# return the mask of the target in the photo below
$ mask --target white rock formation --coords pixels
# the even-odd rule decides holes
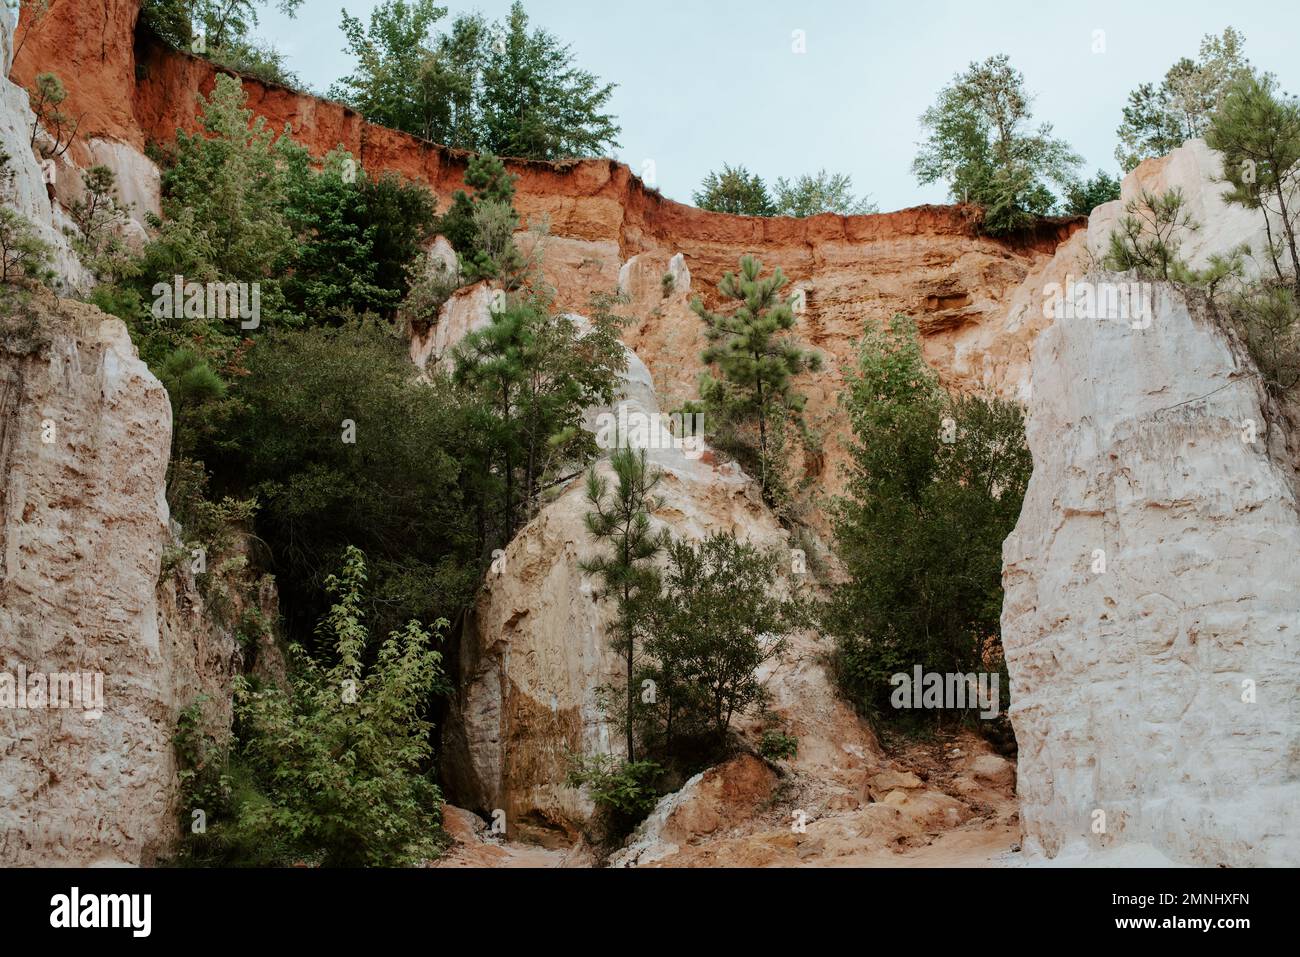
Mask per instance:
[[[7,865],[149,864],[171,847],[178,835],[173,731],[179,711],[205,692],[229,722],[228,677],[238,654],[232,638],[211,632],[199,616],[195,594],[170,576],[159,582],[163,549],[171,540],[164,490],[171,432],[168,395],[136,354],[123,324],[90,307],[35,293],[31,303],[15,308],[11,297],[0,325],[0,861]],[[21,673],[29,675],[98,675],[103,699],[98,717],[83,705],[54,708],[13,697]]]
[[[1033,347],[1031,401],[1027,429],[1035,467],[1017,528],[1004,545],[1003,639],[1012,681],[1012,717],[1020,750],[1018,776],[1026,848],[1054,858],[1133,847],[1183,863],[1234,866],[1300,864],[1300,533],[1292,464],[1276,451],[1285,445],[1265,416],[1252,365],[1199,301],[1168,286],[1157,286],[1150,323],[1113,318],[1059,318],[1040,333]],[[1194,265],[1262,233],[1262,221],[1250,222],[1218,203],[1213,157],[1194,141],[1163,160],[1145,163],[1124,182],[1126,196],[1140,185],[1180,186],[1204,226],[1184,248]],[[1114,225],[1117,203],[1093,213],[1088,246],[1099,250]],[[1088,281],[1114,284],[1130,279],[1094,271]]]
[[[1165,156],[1146,160],[1127,175],[1122,184],[1121,199],[1099,206],[1089,218],[1088,246],[1091,256],[1098,262],[1105,257],[1110,235],[1124,215],[1124,205],[1146,191],[1159,196],[1170,188],[1183,190],[1186,211],[1200,227],[1197,231],[1180,230],[1180,256],[1194,269],[1205,269],[1212,255],[1225,253],[1243,244],[1249,246],[1256,257],[1249,265],[1257,270],[1266,260],[1267,237],[1262,213],[1224,202],[1223,194],[1228,186],[1214,181],[1223,175],[1221,154],[1209,148],[1202,139],[1192,139]]]
[[[5,7],[0,12],[0,59],[5,60],[3,73],[0,77],[0,148],[9,155],[8,170],[12,177],[0,182],[0,202],[11,207],[32,224],[38,237],[51,246],[54,256],[53,264],[58,286],[66,292],[87,292],[93,285],[93,276],[81,265],[62,229],[72,224],[56,203],[52,204],[47,179],[68,175],[71,164],[40,163],[31,145],[32,130],[36,121],[26,91],[8,80],[8,60],[12,56],[13,12]]]
[[[438,321],[427,329],[412,335],[409,348],[412,362],[420,369],[427,369],[431,362],[447,371],[451,366],[451,350],[465,335],[490,323],[491,310],[496,300],[497,293],[487,282],[481,282],[457,291],[440,309]]]

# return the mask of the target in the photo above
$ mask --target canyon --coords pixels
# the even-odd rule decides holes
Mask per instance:
[[[747,253],[783,270],[805,302],[796,327],[828,367],[797,382],[825,448],[801,464],[815,489],[812,549],[827,558],[821,507],[840,487],[847,424],[837,400],[860,331],[899,312],[916,317],[927,359],[950,390],[996,394],[1026,403],[1034,473],[1018,527],[1004,545],[1004,627],[1018,765],[973,736],[892,753],[835,692],[824,662],[828,642],[810,631],[793,636],[786,654],[765,666],[774,714],[800,739],[797,756],[771,765],[745,753],[682,784],[608,861],[615,866],[818,866],[1116,859],[1239,866],[1298,863],[1296,559],[1300,549],[1294,448],[1285,421],[1253,379],[1248,357],[1203,301],[1161,284],[1148,329],[1113,320],[1053,318],[1046,291],[1075,279],[1118,282],[1096,267],[1124,200],[1077,219],[1049,220],[1012,242],[980,235],[973,208],[929,206],[870,216],[757,219],[705,212],[665,199],[614,160],[509,163],[523,220],[546,227],[541,264],[560,308],[580,316],[595,293],[624,292],[629,369],[616,407],[651,415],[694,397],[704,336],[690,298],[717,306],[719,279]],[[175,762],[169,738],[181,711],[203,694],[215,724],[229,723],[229,681],[242,665],[232,634],[208,617],[191,578],[163,558],[174,539],[163,491],[172,422],[165,391],[136,355],[123,324],[82,304],[49,295],[30,316],[8,317],[0,360],[0,634],[5,667],[103,671],[109,708],[98,723],[64,712],[0,714],[0,862],[152,864],[166,855],[175,827]],[[565,780],[568,752],[618,751],[618,739],[597,708],[596,689],[619,665],[609,646],[610,614],[576,564],[590,552],[581,482],[563,487],[504,550],[504,574],[487,577],[462,640],[440,756],[455,847],[443,866],[595,864],[584,834],[594,806]],[[136,3],[54,0],[43,31],[28,37],[0,89],[0,132],[17,159],[14,203],[55,242],[85,167],[101,162],[114,170],[140,230],[159,206],[160,175],[147,150],[195,126],[197,97],[210,92],[217,72],[209,62],[165,47],[137,28]],[[369,171],[394,171],[430,186],[444,207],[464,176],[466,155],[370,124],[345,106],[245,79],[251,109],[320,155],[341,144]],[[666,478],[656,522],[689,539],[723,529],[787,557],[796,546],[740,469],[708,450],[696,457],[671,448],[651,452]],[[1263,234],[1257,219],[1220,201],[1213,151],[1196,140],[1128,175],[1123,193],[1180,185],[1203,226],[1188,249],[1194,265]],[[46,69],[62,75],[83,131],[56,171],[53,202],[24,135],[33,121],[21,88]],[[432,329],[411,339],[412,368],[438,361],[462,334],[486,321],[491,290],[481,285],[457,293]],[[62,293],[84,292],[89,279],[66,247],[59,252]],[[764,728],[752,717],[739,730],[752,747]],[[501,810],[506,841],[482,831]],[[1260,442],[1242,442],[1242,422],[1257,422]],[[58,440],[43,443],[39,425],[58,422]],[[1106,573],[1090,572],[1097,548],[1106,552]],[[792,569],[782,588],[807,587]]]

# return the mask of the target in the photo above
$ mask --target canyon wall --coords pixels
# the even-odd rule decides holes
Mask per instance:
[[[1034,343],[1028,437],[1035,466],[1018,527],[1005,543],[1003,637],[1012,683],[1012,717],[1019,746],[1019,790],[1027,848],[1058,857],[1142,844],[1179,863],[1231,866],[1295,865],[1300,862],[1300,527],[1293,490],[1296,476],[1284,429],[1232,332],[1201,295],[1165,283],[1143,289],[1152,308],[1148,316],[1103,309],[1075,318],[1058,312]],[[1184,248],[1196,266],[1244,241],[1261,251],[1264,227],[1259,214],[1223,209],[1214,154],[1194,140],[1169,156],[1142,164],[1124,183],[1125,201],[1145,189],[1182,188],[1202,226]],[[1099,291],[1132,280],[1095,269],[1076,247],[1056,269]],[[1093,212],[1086,246],[1099,252],[1123,210],[1121,200]]]
[[[0,328],[0,668],[0,863],[7,865],[148,864],[168,852],[179,834],[173,733],[180,710],[207,694],[209,720],[229,726],[229,680],[239,654],[229,633],[211,628],[203,618],[192,580],[179,571],[162,575],[163,550],[174,544],[164,492],[171,434],[171,409],[167,394],[136,353],[123,324],[92,307],[40,292],[5,287]]]
[[[949,387],[1026,397],[1030,346],[1037,324],[1006,319],[1017,312],[1016,291],[1050,262],[1058,245],[1080,229],[1081,219],[1044,223],[1031,235],[1010,242],[977,235],[972,207],[926,206],[878,215],[764,219],[705,212],[665,198],[615,160],[590,159],[557,163],[511,161],[508,166],[517,179],[517,206],[526,224],[547,223],[543,269],[561,308],[582,312],[593,293],[612,292],[622,283],[632,294],[624,340],[645,360],[666,409],[695,394],[704,335],[682,289],[663,297],[661,279],[675,258],[693,279],[693,292],[715,307],[718,281],[748,252],[781,269],[807,299],[798,333],[828,359],[825,373],[805,376],[797,385],[808,397],[808,420],[825,435],[825,453],[804,465],[823,490],[839,490],[845,423],[837,407],[842,362],[849,361],[864,325],[903,311],[918,318],[927,357]],[[157,206],[157,168],[143,155],[148,143],[169,144],[178,129],[194,130],[198,96],[210,93],[218,73],[211,63],[160,44],[138,28],[135,0],[91,4],[78,0],[53,0],[48,20],[26,40],[12,71],[15,82],[29,84],[41,70],[53,70],[66,80],[69,108],[83,117],[82,135],[69,156],[78,166],[103,161],[117,172],[125,198],[135,198],[137,218]],[[370,171],[393,171],[429,185],[444,207],[462,182],[468,154],[370,124],[341,104],[244,79],[250,108],[277,129],[288,129],[317,156],[343,145]]]

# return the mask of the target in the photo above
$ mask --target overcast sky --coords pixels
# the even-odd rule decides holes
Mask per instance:
[[[532,21],[571,43],[579,65],[618,85],[611,106],[623,129],[616,156],[638,171],[650,160],[664,194],[687,203],[704,174],[725,162],[742,163],[768,180],[826,169],[851,174],[857,193],[869,193],[884,211],[947,199],[943,186],[918,186],[909,169],[920,134],[918,118],[952,76],[972,61],[1005,51],[1035,97],[1035,111],[1085,158],[1089,174],[1099,167],[1115,172],[1115,132],[1128,91],[1143,81],[1158,81],[1178,56],[1195,56],[1201,35],[1232,25],[1245,34],[1247,54],[1256,66],[1274,72],[1289,91],[1300,87],[1296,50],[1300,15],[1298,0],[1257,0],[1233,5],[1205,0],[1107,0],[1065,4],[1042,0],[1003,2],[942,2],[934,0],[525,0]],[[377,0],[306,0],[295,20],[268,10],[257,31],[287,54],[290,67],[318,93],[352,69],[339,26],[342,7],[366,20]],[[494,19],[506,14],[510,0],[487,0],[463,5],[447,0],[450,16],[476,9]],[[802,31],[807,52],[794,53],[795,31]]]

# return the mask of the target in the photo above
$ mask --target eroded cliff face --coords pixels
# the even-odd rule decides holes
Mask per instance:
[[[179,573],[162,575],[163,550],[173,542],[164,492],[171,433],[171,410],[166,392],[137,356],[124,325],[89,306],[8,288],[0,334],[0,684],[0,861],[7,865],[148,864],[171,849],[178,835],[173,734],[179,711],[206,693],[215,726],[229,724],[229,678],[239,661],[234,640],[204,621],[192,582]]]
[[[597,698],[600,685],[617,685],[623,662],[611,647],[615,602],[598,598],[593,581],[579,566],[600,550],[585,528],[584,515],[591,509],[582,480],[573,480],[512,541],[489,574],[461,643],[458,688],[444,735],[443,771],[450,799],[488,816],[501,809],[510,836],[552,842],[577,840],[594,808],[583,792],[566,784],[572,754],[619,753],[622,743],[618,728],[608,722]],[[871,732],[834,693],[818,655],[825,650],[814,634],[797,636],[786,656],[766,666],[774,696],[772,708],[800,739],[800,763],[823,803],[859,793],[862,773],[879,761],[879,749]],[[654,521],[677,537],[696,540],[722,530],[781,556],[783,568],[794,569],[788,537],[762,502],[754,483],[733,463],[720,463],[711,449],[651,446],[648,461],[663,474]],[[622,396],[610,412],[633,419],[661,412],[649,370],[630,349]],[[474,288],[461,293],[443,312],[458,315],[484,298]],[[613,486],[616,480],[604,461],[597,468]],[[784,576],[783,588],[800,587],[797,575]]]
[[[1038,335],[1033,354],[1032,398],[1027,429],[1035,467],[1017,529],[1005,544],[1003,639],[1012,681],[1012,717],[1019,746],[1019,789],[1027,847],[1054,857],[1145,845],[1172,860],[1203,865],[1254,866],[1300,863],[1300,700],[1300,524],[1284,428],[1259,386],[1253,366],[1205,300],[1172,285],[1149,286],[1149,317],[1102,310],[1077,319],[1059,316]],[[1197,265],[1243,241],[1259,243],[1263,222],[1229,212],[1220,223],[1216,157],[1193,141],[1168,157],[1142,165],[1124,183],[1126,198],[1142,187],[1181,186],[1203,226],[1185,249]],[[1115,202],[1093,212],[1086,246],[1101,249],[1123,206]],[[1076,280],[1101,291],[1133,279],[1092,270],[1083,256],[1070,265]]]
[[[823,215],[806,219],[761,219],[705,212],[664,198],[616,161],[595,159],[558,163],[511,161],[508,167],[517,178],[517,205],[525,223],[550,225],[543,268],[560,308],[582,312],[593,293],[613,291],[628,261],[634,262],[632,322],[625,337],[649,367],[666,406],[693,394],[700,370],[701,322],[689,311],[684,289],[664,299],[660,281],[675,256],[693,280],[692,293],[716,306],[718,281],[748,252],[781,269],[808,300],[799,335],[826,353],[828,372],[799,383],[809,398],[809,413],[827,432],[829,468],[810,463],[826,482],[835,487],[842,421],[835,408],[840,363],[849,359],[863,325],[902,311],[918,317],[928,356],[949,386],[1021,396],[1027,387],[1030,328],[1009,330],[1003,320],[1022,281],[1049,262],[1058,245],[1078,229],[1080,221],[1045,222],[1033,235],[1006,242],[976,235],[971,208],[928,206],[872,216]],[[143,154],[147,143],[171,143],[177,129],[195,129],[197,96],[211,93],[217,71],[209,62],[165,47],[138,30],[135,0],[119,0],[83,11],[78,0],[53,0],[49,22],[27,39],[13,70],[15,82],[28,84],[40,70],[54,70],[66,80],[70,107],[83,114],[83,139],[71,153],[79,166],[105,161],[118,172],[125,198],[135,199],[139,216],[157,205],[157,169]],[[244,79],[250,108],[321,156],[341,144],[372,171],[394,171],[429,185],[445,204],[462,183],[468,155],[370,124],[339,104]]]

